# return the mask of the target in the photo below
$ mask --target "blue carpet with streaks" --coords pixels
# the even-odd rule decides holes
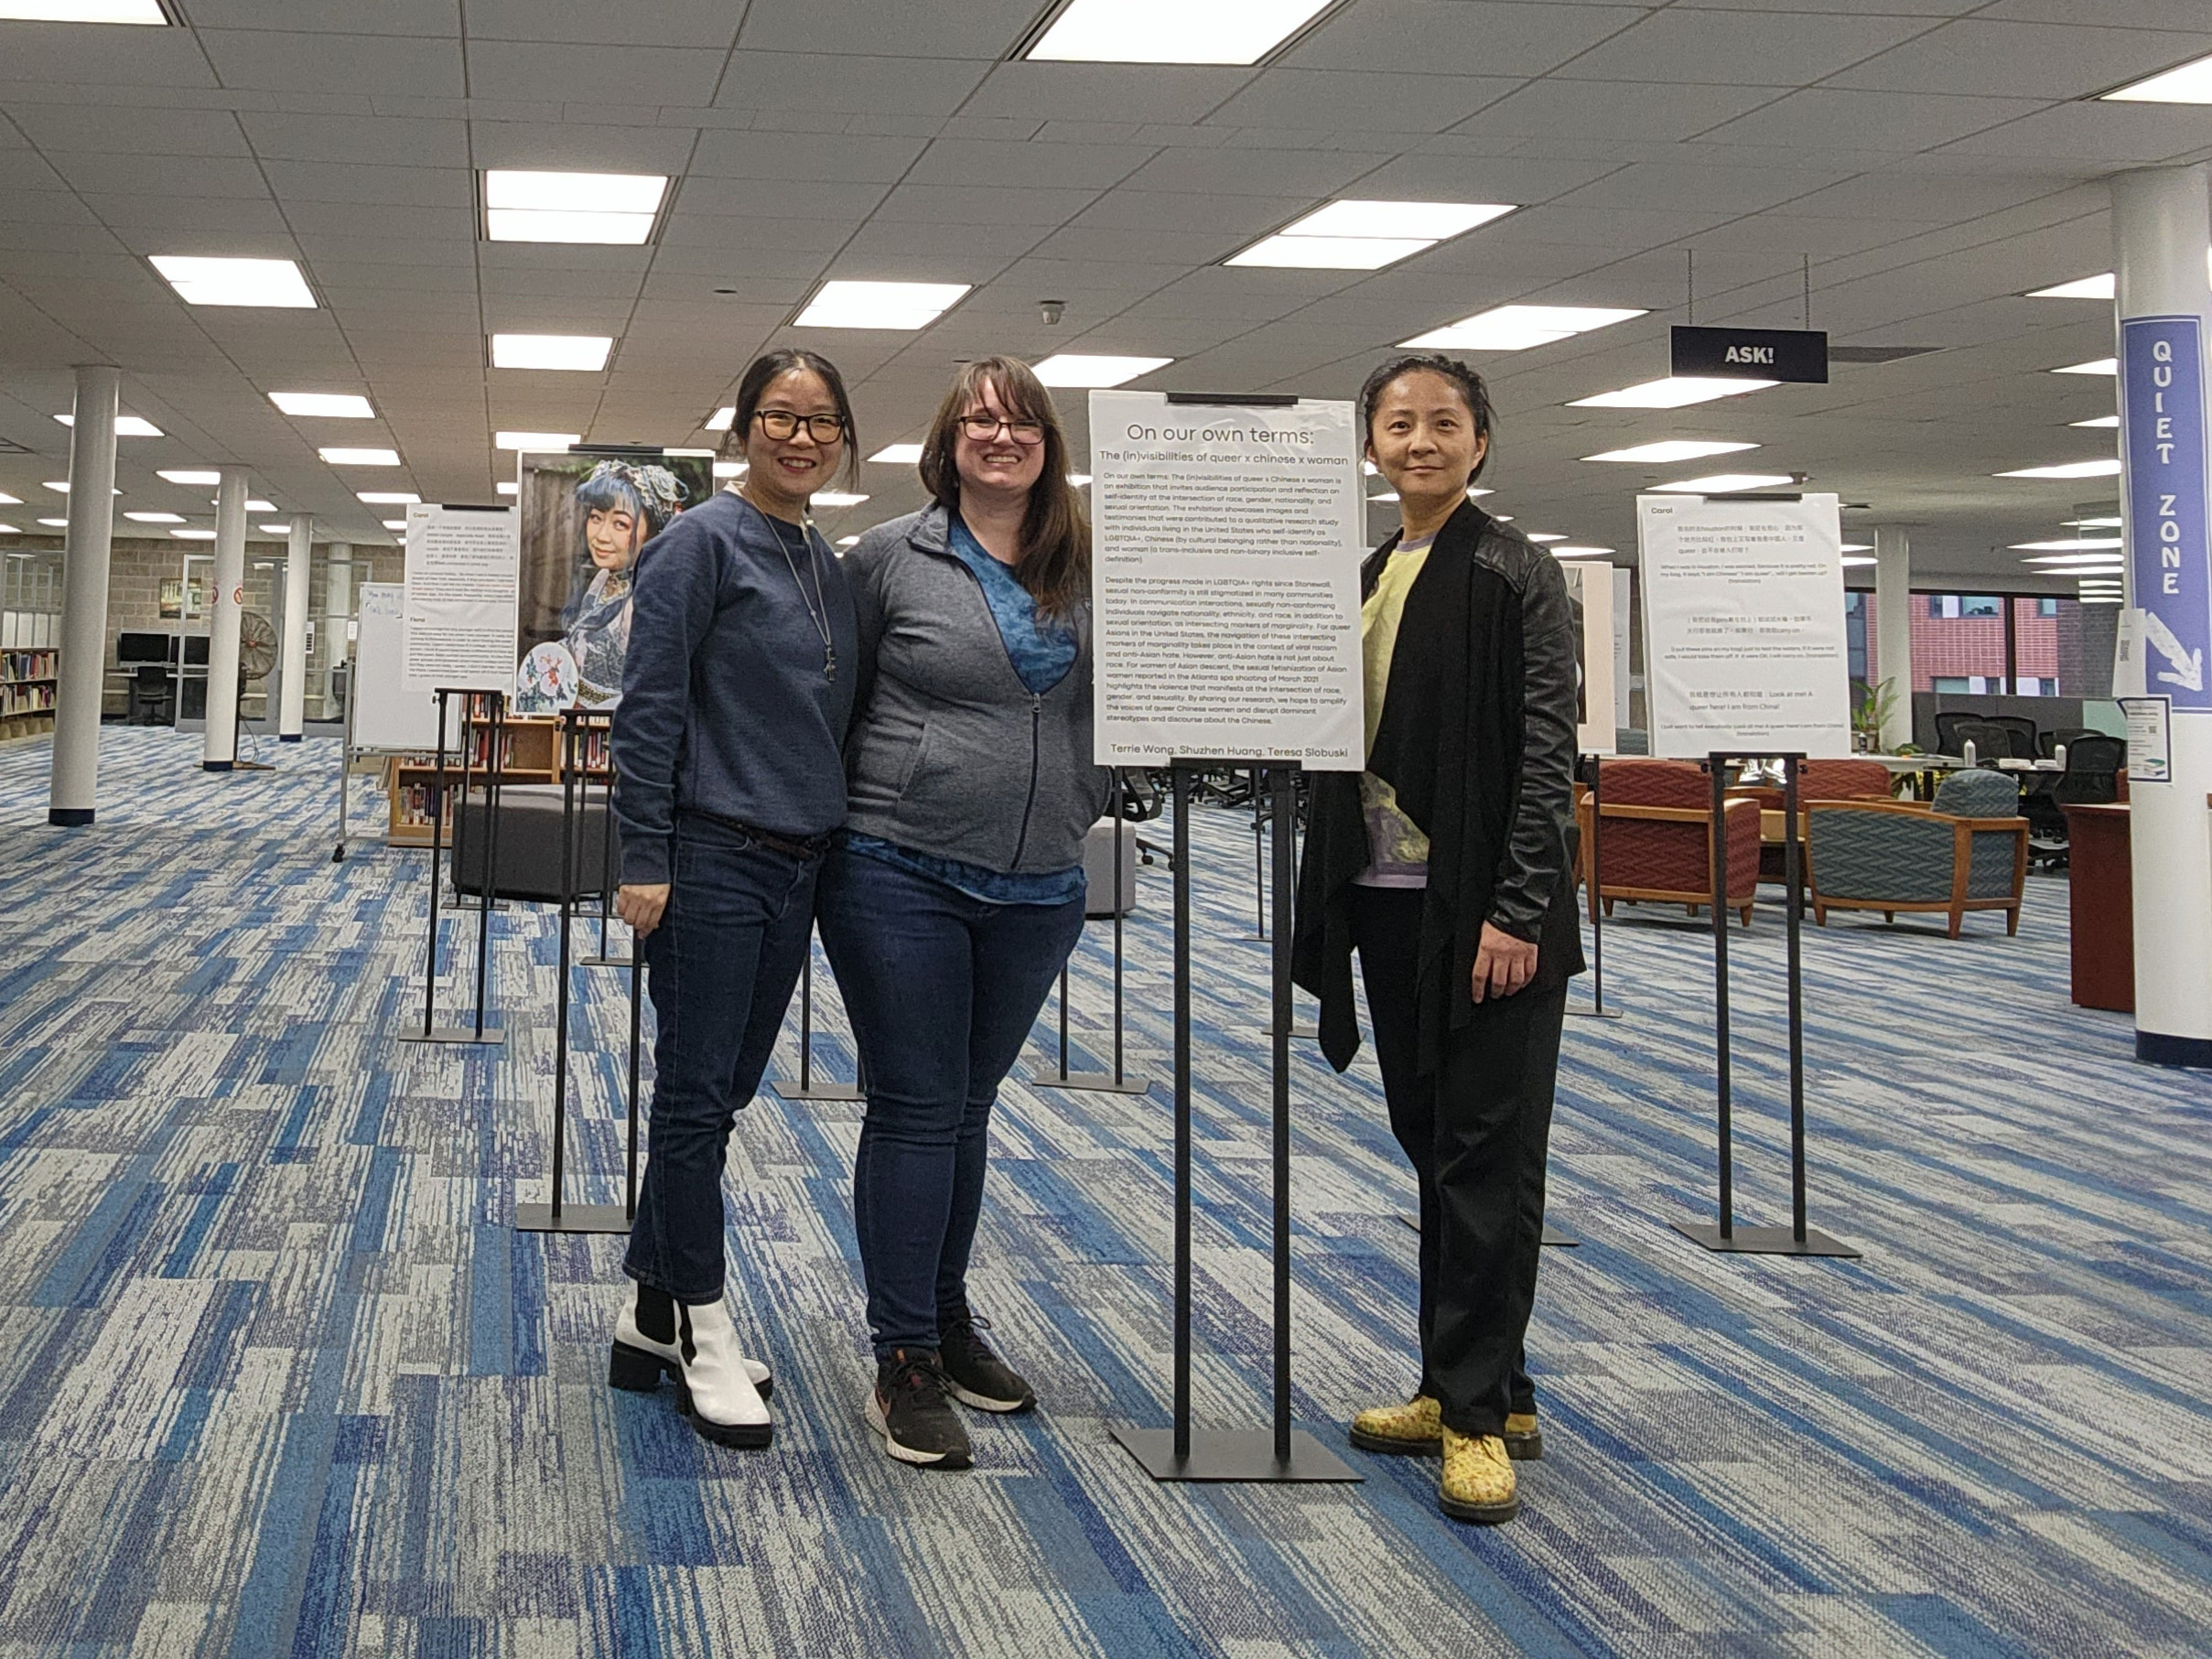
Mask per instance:
[[[1114,1424],[1164,1424],[1169,1367],[1169,1100],[1059,1092],[1018,1076],[1002,1094],[975,1281],[1002,1346],[1039,1385],[1038,1414],[977,1423],[975,1470],[932,1476],[890,1463],[859,1418],[868,1365],[847,1190],[858,1108],[761,1098],[739,1123],[728,1176],[737,1319],[777,1374],[775,1448],[749,1455],[707,1447],[657,1398],[604,1386],[620,1241],[515,1234],[514,1204],[547,1195],[556,937],[550,911],[523,905],[494,917],[490,979],[505,1047],[428,1050],[394,1040],[420,1013],[426,856],[363,842],[332,863],[337,750],[311,740],[263,774],[204,775],[195,738],[108,728],[97,826],[49,829],[43,741],[0,748],[0,1657],[174,1655],[2180,1655],[2212,1648],[2212,1076],[2136,1066],[2128,1020],[2069,1006],[2064,879],[2034,878],[2020,938],[1980,916],[1963,939],[1852,917],[1806,932],[1814,1223],[1864,1248],[1849,1264],[1707,1255],[1667,1225],[1710,1214],[1713,1186],[1710,938],[1674,912],[1624,910],[1605,939],[1617,1023],[1570,1022],[1553,1146],[1553,1222],[1585,1243],[1548,1253],[1530,1343],[1548,1443],[1512,1525],[1470,1530],[1436,1512],[1433,1462],[1350,1454],[1359,1487],[1155,1487],[1109,1437]],[[1249,819],[1194,813],[1202,943],[1197,982],[1197,1414],[1202,1426],[1260,1427],[1268,1411],[1267,947],[1254,939]],[[1400,1395],[1413,1379],[1409,1180],[1387,1132],[1370,1057],[1339,1079],[1301,1042],[1294,1064],[1296,1416],[1329,1441],[1358,1406]],[[1787,1220],[1780,915],[1771,902],[1734,942],[1742,1219]],[[620,1199],[627,975],[576,970],[569,1196]],[[1152,867],[1128,936],[1130,1062],[1161,1078],[1168,1039],[1166,878]],[[1071,1013],[1080,1066],[1106,1056],[1109,930],[1095,923],[1075,961]],[[445,1012],[468,1006],[475,921],[448,925]],[[849,1078],[850,1042],[825,969],[816,1059]],[[1048,1004],[1031,1055],[1048,1067],[1058,1010]]]

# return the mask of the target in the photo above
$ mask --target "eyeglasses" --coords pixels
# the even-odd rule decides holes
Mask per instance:
[[[988,442],[1003,428],[1014,442],[1024,447],[1038,445],[1043,441],[1045,429],[1041,423],[1030,420],[1015,420],[986,414],[961,415],[959,423],[966,436],[976,442]]]
[[[845,430],[843,416],[834,414],[800,415],[793,411],[780,409],[763,409],[756,412],[756,418],[765,435],[777,441],[788,441],[795,436],[803,424],[817,444],[826,445],[841,438]]]

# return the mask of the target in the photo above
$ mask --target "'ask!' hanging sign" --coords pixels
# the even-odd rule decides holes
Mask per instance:
[[[2170,696],[2174,710],[2212,710],[2212,678],[2207,678],[2207,657],[2212,655],[2212,542],[2207,538],[2205,398],[2199,319],[2193,316],[2133,318],[2121,321],[2121,398],[2132,598],[2142,617],[2142,643],[2146,691]]]

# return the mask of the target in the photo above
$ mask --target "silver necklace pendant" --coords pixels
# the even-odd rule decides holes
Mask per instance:
[[[825,679],[835,681],[836,664],[834,647],[825,646]]]

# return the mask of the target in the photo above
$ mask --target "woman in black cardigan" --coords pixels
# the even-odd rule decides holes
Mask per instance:
[[[1321,999],[1321,1047],[1340,1072],[1358,1050],[1350,956],[1358,951],[1392,1127],[1419,1178],[1420,1382],[1411,1402],[1360,1412],[1350,1436],[1371,1450],[1442,1453],[1440,1504],[1453,1518],[1498,1523],[1518,1513],[1513,1459],[1539,1457],[1542,1446],[1523,1355],[1540,1248],[1546,1153],[1567,982],[1583,967],[1570,870],[1571,777],[1576,750],[1575,648],[1566,587],[1553,558],[1475,507],[1466,495],[1491,447],[1492,408],[1479,376],[1449,357],[1396,359],[1371,374],[1360,396],[1369,457],[1399,495],[1402,527],[1362,568],[1368,762],[1365,773],[1317,773],[1300,890],[1293,975]]]

